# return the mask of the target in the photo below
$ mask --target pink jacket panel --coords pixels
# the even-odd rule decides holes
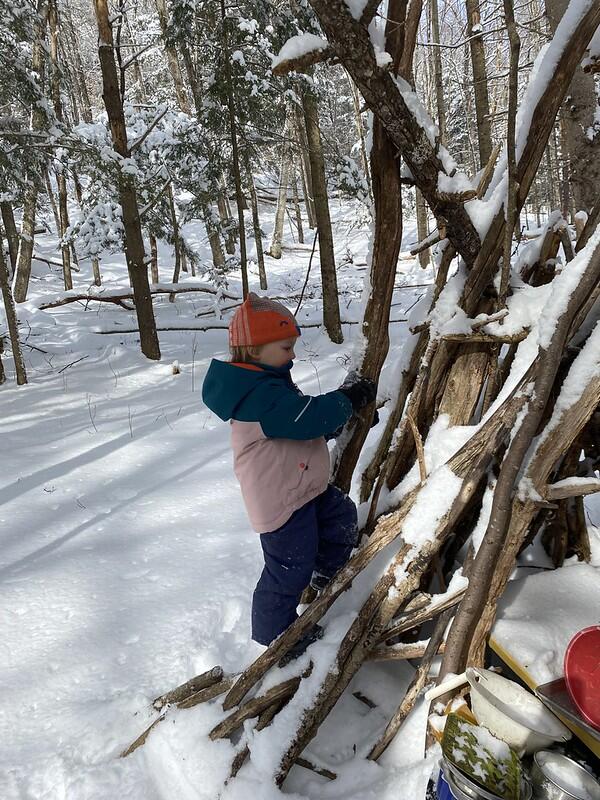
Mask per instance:
[[[240,484],[245,505],[252,526],[257,533],[273,532],[289,519],[293,512],[323,492],[327,488],[330,470],[329,452],[324,437],[308,440],[297,440],[266,437],[259,423],[231,420],[232,445],[234,456],[234,471]]]

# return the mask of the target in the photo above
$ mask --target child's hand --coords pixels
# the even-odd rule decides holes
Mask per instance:
[[[347,396],[351,403],[354,411],[358,411],[368,405],[376,399],[377,388],[375,383],[369,379],[360,376],[354,372],[350,372],[343,383],[338,389]]]

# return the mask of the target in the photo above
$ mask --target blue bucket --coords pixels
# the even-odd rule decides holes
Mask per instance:
[[[458,800],[452,792],[450,787],[446,780],[442,769],[440,769],[436,786],[436,794],[437,800]]]

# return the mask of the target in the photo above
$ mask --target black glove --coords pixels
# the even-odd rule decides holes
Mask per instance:
[[[348,374],[343,384],[339,387],[339,391],[346,395],[352,404],[353,411],[358,411],[368,405],[376,399],[377,388],[375,383],[369,379],[360,376],[353,372]]]
[[[375,408],[373,419],[370,428],[372,428],[379,424],[380,419],[379,418],[378,410],[376,409]]]

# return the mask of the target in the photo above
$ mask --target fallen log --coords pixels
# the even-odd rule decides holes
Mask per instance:
[[[42,303],[37,307],[41,310],[45,310],[76,302],[100,302],[117,303],[127,300],[133,300],[134,296],[132,292],[106,289],[100,292],[90,293],[71,293],[53,301]],[[155,285],[150,286],[150,295],[157,295],[164,294],[173,295],[200,292],[215,295],[220,294],[221,297],[241,302],[242,299],[230,293],[223,291],[219,292],[215,289],[210,287],[184,286],[177,284]]]

